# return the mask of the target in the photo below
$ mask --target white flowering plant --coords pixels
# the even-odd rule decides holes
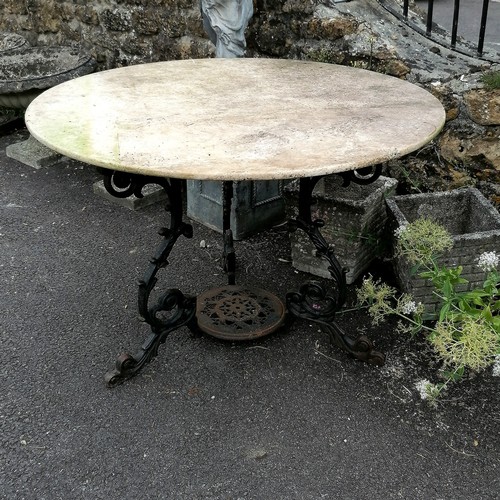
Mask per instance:
[[[452,238],[446,229],[430,219],[422,218],[397,229],[395,234],[397,238],[397,253],[408,260],[419,277],[429,280],[434,287],[433,292],[440,300],[439,316],[434,324],[427,324],[422,320],[423,306],[417,303],[407,294],[398,295],[396,290],[368,277],[358,291],[358,303],[367,306],[375,324],[388,315],[398,315],[402,320],[399,325],[399,330],[415,334],[423,331],[443,363],[444,383],[432,384],[426,380],[418,388],[421,395],[426,394],[425,399],[435,400],[450,382],[458,380],[464,375],[466,369],[478,371],[496,363],[500,354],[500,254],[494,251],[482,253],[477,260],[478,268],[486,274],[483,285],[472,290],[460,291],[469,284],[462,274],[462,266],[450,267],[439,265],[438,258],[452,246]]]

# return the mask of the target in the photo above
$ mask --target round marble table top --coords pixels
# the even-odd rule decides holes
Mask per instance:
[[[38,141],[66,156],[101,167],[154,176],[207,180],[283,179],[330,174],[372,165],[407,154],[423,146],[438,134],[445,121],[445,112],[440,102],[425,90],[405,81],[373,72],[343,66],[292,60],[268,59],[202,59],[163,62],[124,67],[80,77],[47,90],[32,102],[26,113],[26,124],[31,133]]]

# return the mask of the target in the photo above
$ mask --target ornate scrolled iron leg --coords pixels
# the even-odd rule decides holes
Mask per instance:
[[[111,194],[120,197],[125,197],[134,194],[138,197],[142,196],[141,192],[144,186],[149,183],[156,183],[162,186],[167,193],[169,202],[167,209],[171,215],[170,227],[161,229],[159,234],[164,237],[139,284],[138,297],[138,306],[140,318],[151,326],[152,332],[135,355],[124,353],[118,357],[115,368],[106,373],[105,379],[110,388],[134,376],[150,361],[157,355],[160,344],[164,343],[169,333],[183,326],[187,326],[195,330],[195,323],[196,297],[184,296],[178,289],[170,289],[162,294],[155,305],[149,306],[150,295],[157,282],[156,276],[159,270],[168,265],[168,257],[175,243],[180,236],[191,238],[193,233],[192,226],[182,221],[182,185],[180,180],[149,177],[118,172],[104,171],[105,179],[105,186]]]
[[[316,248],[319,255],[324,257],[330,263],[328,268],[334,283],[334,294],[330,295],[318,281],[309,281],[302,285],[298,292],[287,293],[287,309],[293,317],[301,318],[318,324],[329,336],[332,344],[348,352],[356,358],[363,361],[380,366],[384,364],[385,358],[384,354],[375,350],[372,342],[365,336],[354,339],[344,332],[335,321],[335,315],[346,301],[346,274],[347,270],[342,267],[335,256],[333,250],[328,244],[319,230],[325,223],[320,220],[312,220],[311,211],[313,189],[321,177],[313,177],[300,179],[299,212],[297,219],[288,222],[290,232],[300,229],[306,233]]]

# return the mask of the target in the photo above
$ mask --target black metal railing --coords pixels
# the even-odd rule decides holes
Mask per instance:
[[[410,16],[410,0],[378,0],[381,5],[387,10],[400,19],[404,21],[417,31],[432,39],[435,39],[433,31],[437,30],[434,20],[434,6],[435,0],[429,0],[420,3],[427,4],[426,12],[422,12],[422,19],[424,28],[415,23],[416,16]],[[471,50],[463,44],[465,46],[459,48],[457,45],[459,20],[460,14],[460,0],[454,0],[451,27],[451,31],[448,44],[451,49],[460,52],[470,55]],[[481,58],[484,56],[484,46],[486,34],[486,28],[488,17],[488,12],[490,0],[482,0],[481,17],[477,45],[472,46],[472,52],[475,48],[476,55]],[[440,42],[442,40],[435,40]]]

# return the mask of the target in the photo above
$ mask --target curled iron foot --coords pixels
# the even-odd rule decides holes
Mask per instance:
[[[334,296],[328,295],[324,287],[318,281],[310,281],[303,284],[298,292],[291,292],[287,294],[287,309],[290,316],[294,318],[300,318],[317,324],[323,331],[329,335],[331,344],[349,353],[355,358],[372,365],[381,366],[385,365],[385,355],[374,349],[374,345],[370,339],[363,335],[355,339],[346,334],[335,321],[335,316],[339,308],[339,303]]]
[[[138,361],[131,355],[127,353],[123,353],[118,356],[116,363],[115,368],[110,370],[106,373],[104,378],[107,386],[110,387],[114,387],[135,375],[139,369],[138,366]]]
[[[152,328],[152,332],[135,355],[125,354],[120,354],[116,362],[115,368],[105,373],[105,381],[108,387],[113,387],[136,375],[144,366],[157,356],[159,346],[165,342],[168,335],[178,328],[186,326],[195,332],[195,322],[196,298],[184,295],[177,289],[170,289],[160,297],[157,304],[148,309],[146,308],[150,290],[155,285],[152,280],[146,291],[147,297],[141,310],[145,314],[144,318]],[[146,287],[143,282],[139,289]]]
[[[374,350],[374,346],[371,340],[367,336],[361,335],[355,342],[350,352],[355,358],[368,363],[368,364],[378,366],[383,366],[385,363],[385,355],[381,352]]]
[[[148,363],[157,356],[159,345],[165,342],[167,336],[174,328],[158,333],[152,332],[142,346],[139,352],[134,355],[123,353],[118,356],[115,364],[115,368],[108,371],[105,375],[104,379],[108,387],[113,387],[133,377]]]
[[[368,337],[364,335],[359,336],[357,339],[353,339],[349,336],[334,322],[327,323],[319,322],[321,328],[329,334],[331,343],[350,354],[355,358],[371,365],[382,366],[385,364],[385,355],[381,352],[375,350],[373,342]]]

